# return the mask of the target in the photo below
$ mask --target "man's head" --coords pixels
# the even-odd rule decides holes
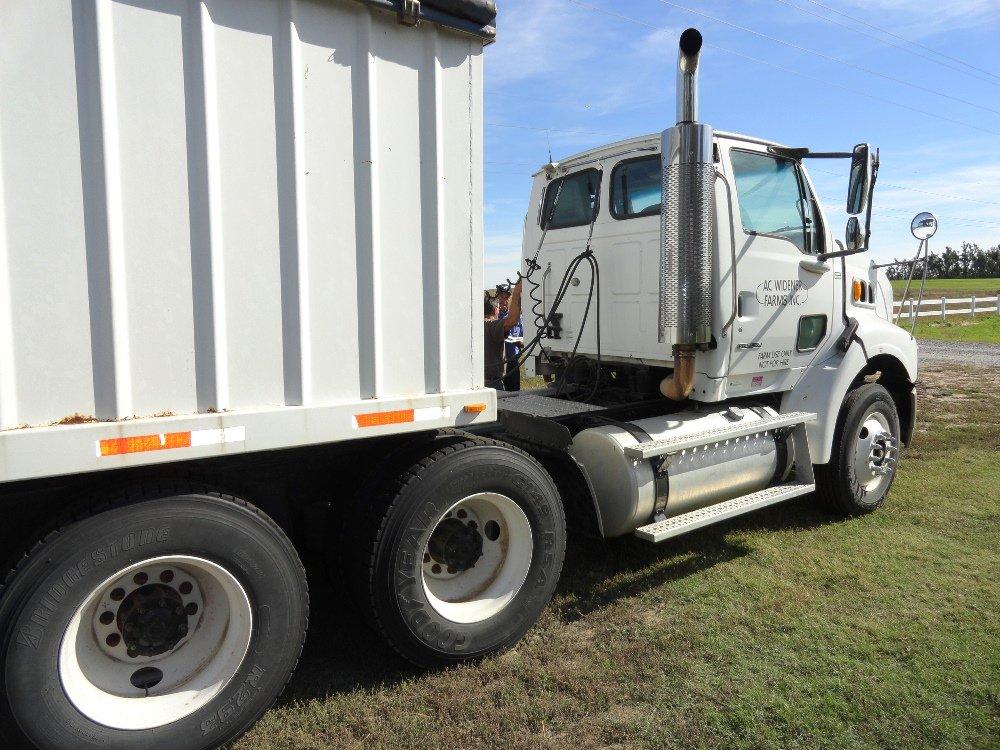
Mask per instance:
[[[509,290],[505,289],[498,292],[497,298],[500,313],[506,313],[508,310],[511,294]]]
[[[486,320],[491,320],[496,318],[498,314],[499,303],[496,298],[485,295],[484,298],[484,316]]]

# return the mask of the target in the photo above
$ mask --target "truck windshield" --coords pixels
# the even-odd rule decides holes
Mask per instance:
[[[801,207],[809,203],[804,195],[800,176],[793,161],[760,153],[732,150],[731,155],[743,228],[750,233],[777,236],[791,241],[803,252],[809,252],[807,233]]]

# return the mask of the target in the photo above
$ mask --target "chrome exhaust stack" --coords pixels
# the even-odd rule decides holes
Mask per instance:
[[[677,76],[677,125],[662,132],[661,141],[663,168],[663,201],[661,211],[661,246],[659,320],[659,341],[677,346],[696,346],[711,342],[712,276],[714,213],[714,182],[715,170],[712,151],[712,126],[697,122],[698,88],[697,71],[703,36],[691,27],[680,36]]]
[[[675,373],[661,383],[661,392],[670,399],[679,400],[687,397],[693,386],[695,349],[711,343],[713,290],[712,279],[714,235],[714,188],[713,131],[710,125],[697,122],[698,96],[697,68],[703,40],[698,29],[689,28],[680,36],[677,75],[677,124],[661,133],[662,171],[661,241],[658,338],[660,342],[672,344],[675,366]]]

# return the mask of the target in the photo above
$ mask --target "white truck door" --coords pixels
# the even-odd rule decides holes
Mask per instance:
[[[820,210],[803,169],[795,161],[768,153],[765,146],[743,143],[729,148],[729,168],[735,191],[733,208],[736,240],[737,316],[733,324],[727,392],[730,396],[765,390],[781,390],[790,386],[801,368],[811,364],[832,329],[834,264],[817,262],[816,257],[829,240]]]

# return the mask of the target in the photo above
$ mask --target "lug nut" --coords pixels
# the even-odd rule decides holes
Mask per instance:
[[[109,611],[104,611],[100,616],[99,621],[104,625],[108,625],[112,623],[114,619],[114,614]]]
[[[172,581],[174,577],[173,571],[168,569],[161,572],[159,577],[160,581],[164,583],[168,583]]]
[[[141,586],[148,582],[148,575],[143,572],[138,572],[133,578],[133,582],[137,585]]]
[[[181,594],[185,595],[190,594],[193,588],[192,584],[188,581],[184,581],[178,587]]]
[[[198,610],[197,604],[193,602],[186,604],[185,610],[186,614],[190,616],[196,614]]]
[[[108,646],[113,648],[118,646],[121,640],[120,634],[115,633],[111,633],[106,638],[106,643]]]
[[[110,598],[114,601],[121,601],[125,596],[125,591],[121,588],[116,588],[110,593]]]

